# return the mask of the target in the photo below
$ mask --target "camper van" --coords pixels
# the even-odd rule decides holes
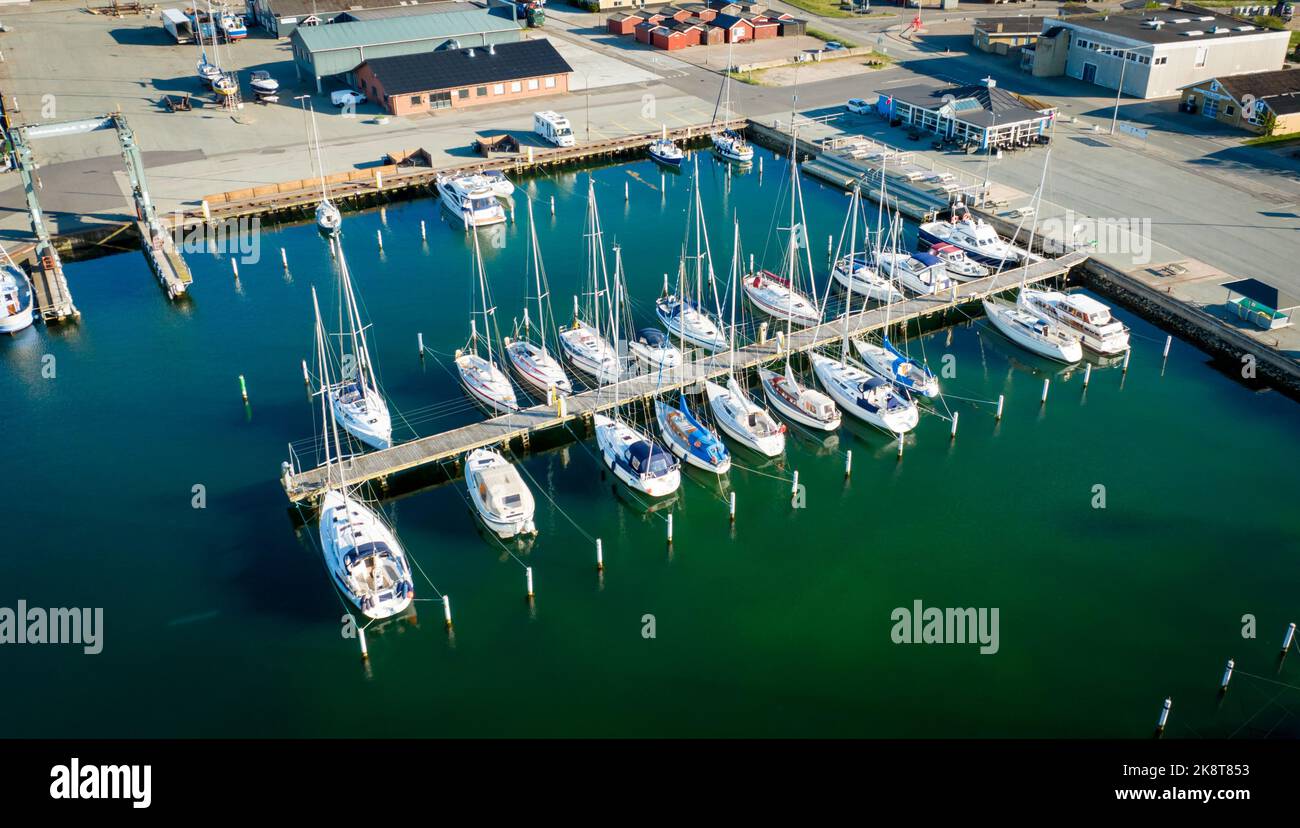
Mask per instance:
[[[165,29],[180,44],[190,43],[193,38],[193,31],[190,19],[181,11],[177,9],[163,9],[162,14],[162,21]]]
[[[552,111],[534,112],[534,132],[546,140],[560,147],[569,147],[574,146],[575,141],[572,128],[568,119]]]

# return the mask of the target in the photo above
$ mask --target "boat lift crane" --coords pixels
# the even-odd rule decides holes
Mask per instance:
[[[134,133],[121,112],[106,115],[74,121],[13,126],[10,130],[10,139],[23,184],[33,231],[36,237],[38,280],[44,282],[47,292],[40,312],[46,320],[59,320],[79,314],[72,302],[63,273],[62,263],[45,223],[37,192],[39,188],[36,172],[39,167],[31,145],[36,140],[80,135],[112,128],[117,136],[131,188],[138,228],[146,257],[169,298],[175,299],[185,294],[192,280],[192,276],[171,235],[159,217],[149,192],[144,164]]]

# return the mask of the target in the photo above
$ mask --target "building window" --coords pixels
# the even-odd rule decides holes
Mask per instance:
[[[511,93],[518,93],[522,91],[522,85],[520,81],[516,81],[511,83]]]
[[[420,105],[423,101],[422,96],[418,95],[410,96],[410,105]]]
[[[487,96],[487,86],[481,86],[477,88],[475,92],[476,96]]]
[[[1228,116],[1233,116],[1235,113],[1235,107],[1232,105],[1227,105],[1225,108],[1225,114]]]
[[[438,92],[430,94],[429,99],[429,105],[431,109],[443,109],[451,107],[451,93],[447,91],[445,92]]]
[[[1163,65],[1167,63],[1167,57],[1160,57],[1155,59],[1155,65]]]
[[[533,79],[529,79],[527,83],[528,85],[527,87],[529,91],[536,91],[539,87],[539,83],[538,79],[534,78]]]
[[[545,84],[546,88],[554,88],[556,85],[556,78],[553,76],[548,76],[545,80]]]
[[[458,99],[464,100],[469,97],[469,89],[461,89],[457,91]]]
[[[495,84],[493,87],[493,95],[502,95],[505,91],[504,84]]]

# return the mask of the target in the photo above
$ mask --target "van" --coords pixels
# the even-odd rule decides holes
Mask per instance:
[[[552,111],[534,112],[534,132],[549,142],[561,147],[571,147],[575,145],[575,140],[572,128],[568,119]]]

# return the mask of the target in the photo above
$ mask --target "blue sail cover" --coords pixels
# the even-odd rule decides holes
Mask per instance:
[[[730,454],[719,437],[700,423],[690,410],[683,395],[679,400],[679,408],[691,428],[689,435],[691,443],[685,447],[691,454],[716,466],[726,461]]]
[[[652,348],[665,348],[668,342],[668,337],[664,332],[656,328],[643,328],[637,331],[637,338],[638,342]]]
[[[891,367],[894,375],[900,383],[910,389],[915,389],[916,383],[902,374],[902,366],[908,364],[912,365],[925,376],[927,380],[933,379],[933,374],[928,367],[908,357],[902,353],[885,337],[882,341],[883,346],[895,357]]]
[[[638,475],[645,474],[655,477],[659,477],[673,470],[675,462],[672,456],[661,447],[650,441],[640,441],[628,447],[626,455],[626,462],[630,469]]]
[[[931,253],[918,251],[912,254],[912,257],[926,266],[931,267],[942,264],[941,260]]]

